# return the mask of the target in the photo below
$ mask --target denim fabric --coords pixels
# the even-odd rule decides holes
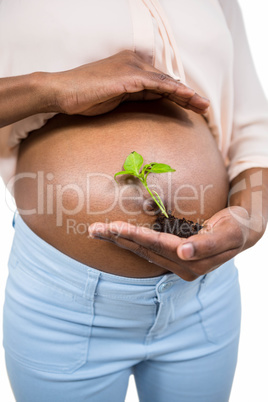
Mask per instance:
[[[85,265],[65,255],[36,235],[24,222],[19,214],[15,218],[15,233],[9,260],[9,274],[7,282],[4,309],[4,345],[8,375],[17,402],[83,402],[119,402],[124,401],[130,374],[134,374],[140,401],[145,402],[228,402],[236,365],[240,326],[240,293],[237,270],[232,260],[210,273],[188,283],[173,273],[150,278],[131,278],[106,273]]]

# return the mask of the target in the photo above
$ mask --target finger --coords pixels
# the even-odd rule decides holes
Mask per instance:
[[[161,233],[144,226],[137,226],[129,224],[125,222],[119,221],[115,221],[109,224],[101,223],[96,223],[90,226],[89,227],[89,233],[92,237],[96,236],[100,236],[103,238],[110,238],[111,235],[129,240],[134,242],[138,245],[142,246],[155,253],[163,256],[171,260],[176,261],[178,260],[177,252],[176,251],[179,245],[182,241],[180,238],[166,233]]]
[[[154,73],[154,76],[161,80],[161,87],[157,87],[153,90],[163,92],[164,84],[170,84],[170,89],[166,94],[164,93],[167,97],[169,95],[170,99],[177,102],[182,106],[185,107],[188,105],[189,107],[193,106],[198,109],[206,109],[210,106],[210,101],[204,97],[201,96],[195,92],[195,90],[182,83],[162,74]]]
[[[133,83],[132,87],[127,87],[127,92],[137,92],[143,90],[147,90],[154,91],[157,93],[165,93],[174,94],[178,91],[177,95],[182,97],[186,99],[193,97],[195,93],[195,90],[187,86],[167,75],[161,72],[148,71],[138,70],[136,76],[133,76]]]
[[[194,274],[198,276],[204,275],[205,274],[211,272],[219,267],[229,260],[233,258],[239,253],[239,249],[232,249],[234,250],[229,250],[225,251],[222,253],[202,259],[198,260],[194,260],[184,261],[185,264],[186,262],[186,267]]]
[[[162,93],[162,97],[166,98],[176,103],[180,106],[186,109],[191,110],[197,113],[202,114],[206,113],[208,110],[208,106],[206,107],[205,103],[204,105],[204,100],[206,101],[208,105],[210,104],[207,99],[202,97],[195,93],[192,98],[190,97],[186,98],[181,95],[179,95],[176,93],[170,93],[172,94],[166,93]]]
[[[209,107],[205,107],[201,108],[196,107],[195,105],[190,102],[190,98],[189,101],[185,101],[179,100],[176,96],[176,100],[173,95],[169,95],[167,96],[163,95],[163,97],[165,97],[169,99],[185,109],[190,110],[198,114],[204,114],[208,112]]]
[[[182,107],[193,111],[197,113],[202,114],[206,113],[208,109],[200,109],[196,107],[191,104],[191,99],[186,99],[182,97],[177,98],[179,97],[177,95],[166,93],[161,93],[151,92],[148,90],[144,90],[139,92],[134,93],[130,93],[124,94],[121,101],[146,101],[160,99],[162,98],[166,98],[178,104]]]
[[[188,110],[190,110],[198,114],[203,114],[207,113],[209,108],[200,109],[195,107],[196,106],[191,105],[188,105],[184,107],[183,105],[182,107]]]
[[[188,99],[186,107],[188,107],[187,106],[192,108],[193,107],[196,109],[208,109],[208,108],[210,104],[209,100],[201,96],[196,93],[192,96],[192,97]]]
[[[148,90],[153,91],[157,93],[166,93],[172,95],[172,100],[177,103],[183,107],[187,104],[189,108],[195,107],[193,108],[204,110],[208,108],[210,103],[209,100],[203,97],[196,93],[193,89],[161,72],[147,71],[145,75],[145,71],[140,71],[140,74],[134,79],[133,86],[128,87],[126,92],[137,92],[141,90]]]
[[[176,263],[168,258],[161,255],[155,253],[152,248],[147,248],[136,242],[131,240],[126,237],[137,237],[133,236],[134,232],[131,233],[131,228],[128,228],[128,233],[125,232],[126,227],[121,225],[121,221],[120,223],[121,229],[119,233],[118,228],[118,223],[116,223],[116,229],[112,224],[103,226],[99,225],[94,232],[90,226],[89,230],[90,234],[95,238],[105,240],[110,242],[124,249],[128,250],[149,262],[168,270],[175,273],[183,279],[187,281],[191,281],[197,278],[199,276],[197,274],[179,264],[178,257]],[[176,245],[174,248],[174,254],[175,256]],[[144,237],[143,242],[147,243]],[[113,229],[109,227],[109,226],[113,226]],[[139,236],[140,240],[140,234],[135,234]],[[157,246],[158,252],[160,248]]]
[[[184,260],[200,260],[221,254],[230,250],[237,252],[241,249],[245,241],[244,234],[239,225],[233,223],[228,220],[222,220],[221,222],[214,226],[209,233],[205,233],[206,227],[202,229],[198,234],[190,238],[178,247],[177,251],[178,257]]]

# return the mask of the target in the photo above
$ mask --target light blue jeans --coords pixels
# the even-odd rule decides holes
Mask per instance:
[[[57,250],[33,233],[18,214],[15,221],[15,233],[9,261],[9,274],[7,282],[4,309],[4,344],[7,370],[12,388],[17,402],[119,402],[124,401],[130,374],[134,374],[140,402],[228,402],[236,365],[240,326],[240,294],[237,270],[232,260],[226,263],[216,270],[189,283],[172,273],[152,278],[131,278],[105,273],[80,263]]]

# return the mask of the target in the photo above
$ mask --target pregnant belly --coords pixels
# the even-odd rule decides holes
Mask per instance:
[[[121,105],[111,113],[94,117],[70,116],[58,115],[52,119],[42,128],[33,132],[21,143],[17,167],[18,179],[15,184],[14,191],[16,203],[23,220],[39,236],[62,252],[83,263],[101,270],[119,275],[134,277],[147,277],[159,275],[167,271],[162,268],[146,261],[126,250],[121,249],[112,244],[88,237],[87,229],[89,224],[97,221],[108,222],[114,220],[122,220],[139,225],[152,225],[155,219],[156,210],[150,199],[149,195],[138,180],[129,176],[118,177],[118,184],[113,177],[115,172],[122,170],[124,160],[128,154],[134,150],[143,155],[144,163],[156,162],[169,164],[176,172],[148,176],[148,186],[158,192],[168,209],[179,218],[184,217],[201,223],[226,205],[228,189],[228,183],[226,171],[221,155],[203,117],[187,111],[166,100],[152,102],[126,103]]]

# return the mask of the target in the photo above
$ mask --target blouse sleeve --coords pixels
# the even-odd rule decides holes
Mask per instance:
[[[241,10],[238,4],[237,0],[220,0],[221,5],[233,40],[233,82],[234,94],[232,135],[228,155],[230,163],[228,168],[230,181],[243,171],[253,167],[264,167],[268,168],[268,103],[257,75],[250,51]]]

